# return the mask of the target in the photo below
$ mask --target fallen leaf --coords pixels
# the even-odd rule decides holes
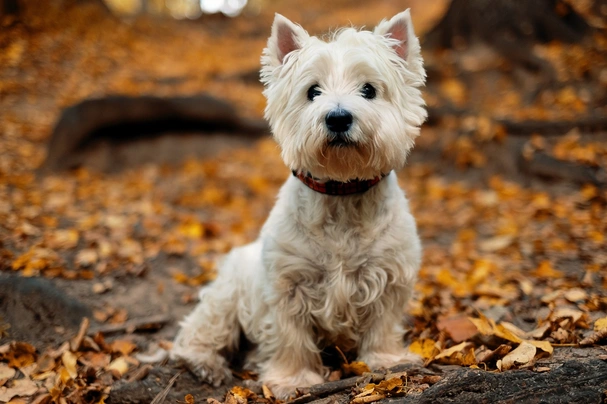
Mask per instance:
[[[38,390],[36,383],[31,380],[27,378],[22,379],[14,380],[9,387],[4,386],[0,387],[0,402],[8,402],[14,397],[27,397],[35,394]]]
[[[598,332],[604,329],[607,329],[607,317],[603,317],[596,320],[594,324],[594,331]]]
[[[534,359],[536,352],[536,347],[528,342],[522,342],[518,347],[509,353],[502,359],[497,363],[501,362],[501,367],[498,363],[498,368],[501,370],[506,370],[528,364],[530,362]]]
[[[449,357],[454,354],[454,353],[463,351],[463,350],[472,346],[472,344],[468,342],[463,342],[450,348],[446,349],[442,351],[434,357],[434,359],[439,360],[439,359]]]
[[[267,387],[264,383],[264,385],[262,385],[262,391],[264,398],[271,400],[274,399],[274,395],[270,389],[271,388]]]
[[[131,354],[137,347],[135,344],[129,341],[120,339],[112,342],[110,345],[111,352],[116,353],[120,353],[125,356]]]
[[[421,339],[413,341],[409,347],[409,349],[411,352],[419,355],[425,359],[428,359],[432,358],[440,352],[439,348],[437,346],[435,341],[431,339]]]
[[[544,341],[528,340],[524,342],[526,342],[535,346],[535,347],[540,349],[547,353],[552,354],[554,350],[554,349],[552,345],[549,341]]]
[[[447,333],[455,343],[459,343],[468,340],[479,332],[473,322],[469,318],[463,314],[453,316],[447,317],[440,317],[438,320],[436,325],[439,330]]]
[[[479,250],[486,252],[494,252],[502,250],[510,246],[514,242],[515,238],[513,235],[501,235],[503,236],[498,236],[482,241],[479,245]]]
[[[367,364],[361,361],[354,361],[350,363],[343,363],[342,366],[344,373],[348,375],[348,374],[361,375],[364,373],[372,371],[369,368]]]
[[[8,361],[9,366],[16,368],[22,368],[36,362],[36,349],[30,344],[23,342],[11,342],[8,348],[8,352],[4,355],[4,359]]]
[[[526,334],[526,338],[540,339],[544,337],[546,333],[550,328],[550,324],[547,323],[527,333]]]
[[[587,292],[582,289],[578,288],[573,288],[575,289],[570,289],[568,290],[563,294],[565,298],[569,301],[573,303],[584,301],[588,298],[588,296]]]
[[[76,379],[78,375],[77,368],[76,369],[77,358],[75,354],[70,351],[67,351],[63,353],[62,358],[62,362],[69,374],[72,379]]]
[[[16,370],[10,367],[6,364],[4,363],[0,363],[0,385],[3,385],[5,381],[14,377],[16,373]]]
[[[557,321],[564,318],[571,318],[573,324],[577,323],[581,319],[584,314],[582,311],[575,309],[567,307],[562,307],[555,309],[551,316],[551,321]]]
[[[603,328],[598,331],[594,332],[593,334],[586,338],[582,339],[579,343],[580,346],[588,346],[596,344],[601,341],[607,339],[607,328]]]
[[[111,362],[109,366],[106,369],[114,374],[119,378],[127,372],[129,368],[129,364],[125,357],[119,357]]]
[[[78,266],[83,267],[88,267],[94,265],[98,260],[98,255],[96,250],[91,248],[83,249],[78,252],[75,257],[74,261]]]
[[[512,346],[503,344],[499,346],[494,350],[486,350],[482,352],[477,355],[477,359],[478,363],[487,363],[491,361],[497,360],[502,358],[512,350]]]

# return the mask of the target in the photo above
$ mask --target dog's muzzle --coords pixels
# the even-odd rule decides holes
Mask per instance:
[[[351,127],[353,122],[353,115],[344,109],[339,108],[331,111],[326,115],[325,120],[326,125],[329,131],[329,145],[334,146],[347,146],[353,143],[352,141],[347,133]]]

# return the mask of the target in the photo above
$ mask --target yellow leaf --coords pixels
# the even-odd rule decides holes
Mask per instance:
[[[431,339],[422,339],[414,341],[409,347],[409,350],[413,353],[417,354],[421,356],[425,359],[429,359],[432,358],[440,352],[439,348],[437,346],[435,341]]]
[[[76,379],[78,375],[78,373],[76,367],[77,358],[75,354],[70,351],[65,351],[62,355],[62,362],[69,375],[71,379]]]
[[[403,380],[399,377],[394,377],[389,379],[381,381],[377,386],[376,388],[377,390],[390,391],[400,388],[404,384]]]
[[[495,327],[495,331],[494,335],[498,337],[515,343],[519,343],[522,342],[522,339],[509,330],[501,324],[499,324]]]
[[[469,347],[473,345],[472,344],[468,342],[463,342],[450,348],[446,349],[442,351],[433,358],[436,359],[436,360],[452,356],[455,352],[460,352]]]
[[[370,372],[370,370],[367,364],[361,361],[354,361],[349,364],[347,363],[342,364],[342,368],[345,373],[348,374],[362,375],[363,373]]]
[[[183,235],[188,238],[195,239],[201,239],[204,234],[204,228],[201,223],[194,221],[184,223],[180,225],[178,231]]]
[[[552,354],[554,350],[554,349],[549,341],[543,341],[529,340],[524,342],[531,344],[547,353]]]
[[[475,318],[469,317],[469,319],[477,328],[479,333],[483,335],[489,336],[494,335],[495,329],[495,323],[493,320],[489,319],[480,312],[480,318]]]
[[[124,355],[128,355],[134,351],[137,347],[136,345],[129,341],[125,340],[116,340],[111,343],[110,347],[112,352],[116,353],[120,353]]]
[[[594,324],[594,331],[596,332],[600,331],[605,330],[607,329],[607,317],[602,317],[604,318],[597,319]]]
[[[553,268],[549,261],[542,261],[533,273],[535,276],[543,278],[563,278],[563,273]]]
[[[129,368],[129,364],[126,360],[125,357],[119,357],[110,363],[110,364],[107,368],[107,370],[112,371],[118,375],[120,377],[123,375],[127,372]]]

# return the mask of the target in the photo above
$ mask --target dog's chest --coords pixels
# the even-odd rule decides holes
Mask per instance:
[[[320,231],[309,235],[313,253],[307,256],[320,280],[312,300],[312,316],[321,336],[331,342],[338,343],[348,350],[350,345],[356,345],[357,336],[371,327],[372,322],[380,313],[387,297],[386,289],[398,270],[396,261],[386,257],[385,248],[389,248],[389,242],[383,239],[377,229],[384,224],[379,223],[374,226],[343,220],[341,221],[328,221]]]

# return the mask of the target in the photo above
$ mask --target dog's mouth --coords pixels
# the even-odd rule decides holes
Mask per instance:
[[[327,143],[328,146],[338,148],[355,147],[356,143],[345,133],[334,133],[329,139]]]

